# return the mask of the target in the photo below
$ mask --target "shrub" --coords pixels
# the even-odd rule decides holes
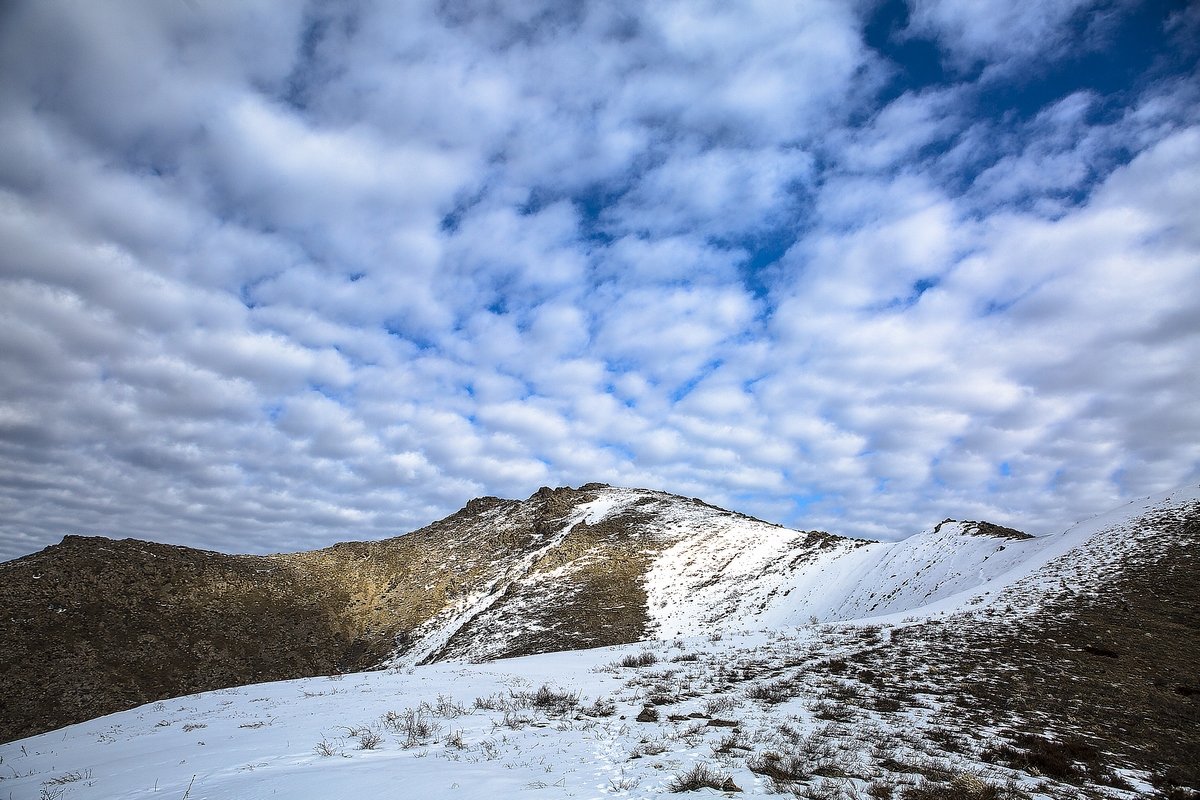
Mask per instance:
[[[45,785],[62,785],[80,781],[92,780],[93,772],[90,768],[83,771],[76,770],[65,774],[45,781]]]
[[[552,689],[547,685],[543,685],[533,694],[529,698],[528,703],[536,708],[562,713],[575,707],[578,703],[579,695],[566,692],[559,692]]]
[[[658,662],[658,658],[656,654],[650,651],[643,651],[636,654],[628,654],[622,658],[619,664],[623,667],[642,667],[654,665]]]
[[[875,800],[891,800],[894,792],[895,784],[890,781],[880,780],[874,780],[866,789],[867,795]]]
[[[651,756],[660,754],[668,750],[668,746],[659,740],[641,743],[630,752],[630,758],[633,759],[645,756]]]
[[[448,718],[455,718],[469,714],[468,710],[461,704],[454,701],[452,697],[448,696],[438,695],[433,709],[438,715]]]
[[[825,720],[843,722],[853,719],[854,715],[853,709],[846,705],[825,700],[820,700],[812,705],[811,709],[816,717]]]
[[[336,744],[324,739],[322,739],[314,748],[314,752],[319,755],[325,757],[330,757],[339,754],[340,750]]]
[[[795,696],[795,687],[793,683],[785,679],[781,679],[770,683],[754,685],[746,690],[746,696],[751,699],[759,700],[767,703],[774,704],[785,702]]]
[[[725,754],[730,753],[736,749],[748,750],[750,748],[745,745],[741,734],[737,731],[732,731],[725,737],[721,739],[711,747],[714,754]]]
[[[494,694],[486,697],[476,697],[474,701],[474,708],[478,710],[502,710],[505,706],[504,698],[500,695]]]
[[[378,731],[372,728],[365,728],[360,730],[358,735],[359,743],[358,749],[363,750],[372,750],[377,749],[383,740],[382,734]]]
[[[702,763],[697,763],[688,771],[673,777],[667,786],[668,792],[679,793],[707,788],[711,788],[720,791],[742,791],[733,782],[732,777],[728,774]]]
[[[780,784],[809,780],[812,776],[812,772],[805,767],[804,759],[797,754],[793,754],[785,756],[776,752],[769,751],[749,758],[746,765],[751,771],[769,778]]]
[[[705,704],[704,713],[709,716],[716,716],[726,711],[732,710],[736,704],[734,700],[728,696],[724,695],[707,700]]]
[[[429,740],[440,732],[441,726],[429,719],[421,709],[407,709],[403,712],[389,711],[383,718],[384,725],[390,729],[404,736],[403,747],[410,748]],[[356,731],[351,735],[359,735]]]
[[[821,781],[793,788],[793,795],[804,800],[860,800],[860,795],[851,783],[839,781],[821,780]]]
[[[632,777],[626,777],[623,770],[619,778],[610,779],[609,783],[610,791],[615,792],[626,792],[637,788],[640,784],[640,780]]]
[[[580,711],[585,715],[595,717],[608,717],[614,715],[616,711],[616,705],[612,700],[602,697],[598,697],[591,705],[581,708]]]
[[[493,720],[493,729],[500,727],[506,727],[515,730],[521,730],[535,722],[535,717],[530,714],[522,712],[518,710],[509,709],[504,712],[503,720],[498,723]]]
[[[904,706],[901,702],[895,698],[883,695],[878,695],[873,700],[873,706],[876,711],[887,713],[893,713],[898,711]]]
[[[1018,734],[1011,744],[1003,744],[986,750],[981,754],[985,761],[1002,763],[1036,776],[1044,776],[1065,782],[1079,783],[1090,777],[1099,781],[1110,782],[1116,778],[1100,762],[1100,753],[1095,747],[1078,737],[1066,737],[1060,740],[1056,740],[1030,734]]]
[[[830,696],[841,701],[856,700],[862,697],[863,691],[857,684],[850,682],[842,682],[835,685],[830,691]]]
[[[1014,788],[996,786],[971,773],[960,773],[951,779],[949,783],[936,783],[924,782],[917,786],[907,787],[902,794],[903,800],[1015,800],[1029,796]]]

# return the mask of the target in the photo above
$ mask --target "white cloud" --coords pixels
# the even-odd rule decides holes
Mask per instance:
[[[106,10],[53,1],[12,6],[0,35],[0,556],[16,555],[72,532],[143,536],[233,550],[283,550],[400,533],[451,511],[474,494],[527,495],[539,485],[605,480],[673,490],[808,528],[897,537],[947,516],[979,515],[1041,531],[1060,526],[1115,501],[1197,477],[1200,451],[1178,432],[1196,429],[1200,253],[1200,121],[1189,75],[1165,74],[1109,93],[1080,88],[1018,115],[981,106],[1003,80],[1037,81],[1036,66],[1102,43],[1124,10],[1102,17],[1078,2],[1037,9],[933,0],[913,4],[910,34],[935,38],[955,77],[939,86],[888,86],[902,72],[863,42],[868,4],[505,4],[298,5],[261,0],[230,5],[151,3]],[[1066,36],[1083,22],[1091,32],[1082,46]]]
[[[1089,12],[1089,7],[1100,5],[1093,0],[1059,0],[1050,3],[1016,4],[999,0],[914,0],[910,3],[911,13],[910,26],[914,32],[937,39],[964,68],[980,61],[1004,66],[1012,59],[1039,54],[1045,56],[1059,53],[1072,43],[1073,32],[1067,25],[1075,15]]]
[[[811,157],[794,150],[734,150],[717,148],[698,153],[676,153],[641,178],[637,187],[610,211],[613,228],[655,237],[682,236],[700,228],[716,238],[749,233],[785,223],[794,201],[794,185],[807,180],[811,173]]]

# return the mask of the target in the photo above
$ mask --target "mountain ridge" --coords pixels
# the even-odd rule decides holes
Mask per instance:
[[[12,612],[0,621],[0,636],[15,644],[0,665],[0,680],[10,688],[0,702],[0,738],[25,735],[163,697],[253,682],[456,660],[474,661],[621,644],[666,637],[907,613],[975,591],[1064,542],[993,525],[947,521],[901,542],[868,542],[817,531],[796,531],[670,493],[595,484],[540,489],[524,501],[481,496],[439,521],[402,536],[372,542],[342,542],[320,550],[262,556],[229,555],[158,543],[73,536],[38,553],[0,565],[0,600]]]
[[[935,798],[1030,800],[1192,798],[1200,787],[1200,689],[1195,672],[1200,643],[1200,489],[1192,486],[1125,505],[1045,537],[979,536],[980,525],[947,521],[901,543],[849,546],[835,539],[795,566],[767,572],[734,617],[691,637],[660,628],[648,641],[474,664],[446,662],[400,669],[259,684],[179,697],[0,746],[3,786],[20,796],[141,797],[148,793],[241,798],[383,796],[400,782],[413,796],[516,797],[538,788],[567,796],[652,796],[696,787],[689,775],[717,776],[703,785],[753,796]],[[677,582],[648,578],[647,618],[708,625],[679,604],[657,608],[655,597],[686,597],[693,577],[719,589],[725,580],[743,584],[774,549],[729,554],[730,528],[695,538],[664,533],[656,546]],[[539,570],[523,569],[519,576],[559,574],[598,532],[632,508],[648,514],[663,495],[629,489],[554,496],[554,520],[530,540],[534,548],[588,534]],[[827,610],[875,616],[791,625],[813,602],[804,587],[823,571]],[[507,508],[535,520],[546,507],[515,503]],[[699,512],[675,499],[670,506],[677,522]],[[366,546],[340,548],[341,556],[369,555]],[[503,595],[472,620],[484,625]],[[712,556],[726,573],[707,572]],[[802,544],[807,535],[775,531]]]

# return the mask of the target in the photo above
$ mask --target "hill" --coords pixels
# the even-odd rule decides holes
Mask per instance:
[[[690,499],[661,492],[591,484],[578,488],[542,489],[524,501],[478,498],[447,518],[407,535],[376,542],[343,543],[318,551],[267,556],[235,556],[138,541],[77,537],[0,567],[0,600],[10,612],[0,623],[0,637],[11,644],[0,664],[0,681],[6,687],[0,708],[0,739],[12,739],[162,698],[262,681],[452,661],[478,661],[637,642],[652,639],[895,615],[955,607],[1027,577],[1095,535],[1087,525],[1055,536],[1035,537],[987,523],[947,521],[898,543],[864,542],[815,531],[793,531]]]
[[[721,556],[728,579],[747,581],[766,563],[775,565],[748,602],[729,606],[746,614],[724,623],[690,611],[683,588],[721,548],[700,546],[706,535],[665,535],[650,563],[680,567],[676,581],[647,578],[646,625],[687,624],[705,633],[472,664],[449,662],[230,688],[162,701],[0,747],[0,794],[70,800],[137,797],[156,792],[192,798],[345,798],[395,795],[462,798],[648,796],[706,787],[707,793],[913,800],[1035,800],[1079,798],[1195,797],[1200,786],[1200,690],[1196,673],[1200,644],[1200,495],[1195,487],[1129,505],[1051,537],[1031,537],[982,525],[946,522],[912,539],[888,545],[830,540],[808,546],[809,535],[779,532],[800,558],[759,558],[755,549]],[[606,497],[613,514],[645,496],[635,490],[588,490],[566,517],[599,528],[609,515],[595,504]],[[734,630],[813,609],[846,613],[874,605],[880,617]],[[652,493],[682,516],[724,513]],[[894,574],[885,591],[871,591],[872,579]],[[561,569],[538,570],[534,559],[523,582]],[[762,524],[728,516],[729,528]],[[836,599],[819,600],[822,580]],[[505,607],[500,595],[483,612]]]

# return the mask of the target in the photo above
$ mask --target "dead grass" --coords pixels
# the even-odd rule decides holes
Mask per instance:
[[[751,771],[769,778],[780,784],[787,784],[792,782],[809,780],[813,775],[804,758],[796,754],[785,755],[772,751],[768,751],[747,759],[747,766]]]
[[[693,791],[708,788],[724,791],[741,792],[740,788],[735,785],[730,775],[718,769],[702,763],[697,763],[689,770],[673,777],[667,786],[668,792],[677,793]]]
[[[943,783],[923,782],[919,785],[905,788],[901,796],[903,800],[1027,800],[1028,795],[1012,787],[1003,787],[987,781],[971,773],[960,773],[947,782]]]
[[[748,698],[761,701],[770,704],[776,704],[786,702],[799,694],[799,687],[793,681],[786,679],[780,679],[772,682],[753,685],[746,689],[745,694]]]
[[[659,660],[657,655],[651,651],[643,651],[636,654],[628,654],[621,659],[618,663],[621,667],[633,668],[650,666],[656,664]]]
[[[1105,764],[1100,751],[1093,745],[1078,736],[1065,736],[1058,740],[1028,733],[1018,733],[1010,743],[1005,743],[987,749],[981,754],[984,760],[994,763],[1000,763],[1035,776],[1043,776],[1074,784],[1090,782],[1129,788]]]

